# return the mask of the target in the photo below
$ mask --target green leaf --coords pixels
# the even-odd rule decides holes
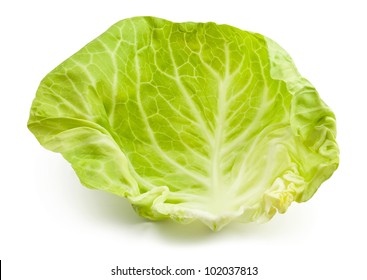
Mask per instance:
[[[28,127],[45,148],[61,153],[72,165],[83,185],[127,197],[139,214],[150,219],[170,218],[185,223],[198,219],[214,230],[218,230],[231,221],[267,221],[277,212],[284,213],[293,201],[301,202],[309,199],[323,182],[332,175],[339,163],[334,114],[320,98],[314,86],[299,74],[289,55],[272,40],[261,35],[214,23],[175,23],[154,17],[137,17],[120,21],[53,70],[42,80],[32,105]]]

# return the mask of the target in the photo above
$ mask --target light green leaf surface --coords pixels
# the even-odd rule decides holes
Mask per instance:
[[[338,149],[335,139],[336,134],[334,114],[320,98],[314,87],[298,73],[289,55],[273,41],[261,35],[214,23],[176,23],[152,17],[138,17],[120,21],[53,70],[42,80],[32,105],[28,127],[45,148],[61,153],[71,164],[85,186],[127,197],[139,214],[150,219],[170,218],[185,223],[198,219],[214,230],[218,230],[231,221],[267,221],[277,212],[284,213],[293,201],[301,202],[309,199],[324,180],[330,177],[338,165]]]

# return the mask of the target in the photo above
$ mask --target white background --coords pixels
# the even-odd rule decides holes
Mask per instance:
[[[121,267],[162,267],[203,269],[207,266],[258,266],[260,274],[250,279],[367,279],[367,245],[366,214],[367,200],[366,167],[367,159],[366,144],[367,98],[366,19],[363,1],[202,1],[198,0],[174,1],[107,1],[15,1],[1,1],[0,8],[0,132],[0,255],[3,279],[111,279],[124,278],[110,275],[110,270],[117,265]],[[341,151],[340,167],[308,203],[293,204],[285,215],[278,215],[269,223],[262,225],[232,224],[216,234],[197,224],[183,226],[167,222],[152,223],[137,216],[125,200],[103,192],[89,190],[81,185],[69,164],[61,156],[43,149],[26,127],[30,106],[40,80],[51,70],[118,20],[139,15],[152,15],[175,21],[212,21],[233,25],[242,29],[259,32],[275,40],[291,54],[300,72],[312,82],[326,102],[337,115],[338,141]],[[247,277],[194,276],[184,279],[242,279]],[[137,276],[133,279],[152,279]],[[164,279],[180,279],[178,276]]]

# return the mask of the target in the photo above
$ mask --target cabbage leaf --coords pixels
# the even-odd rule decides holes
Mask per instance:
[[[90,188],[106,191],[127,198],[139,214],[153,220],[168,218],[184,223],[198,219],[216,231],[233,220],[245,222],[265,222],[277,212],[284,213],[293,201],[302,202],[311,198],[322,182],[329,178],[336,169],[339,161],[334,114],[321,99],[312,84],[300,75],[290,57],[277,43],[262,35],[241,30],[231,26],[212,23],[176,23],[153,17],[135,17],[118,22],[50,72],[41,82],[31,108],[28,127],[45,148],[62,154],[72,165],[82,184]]]

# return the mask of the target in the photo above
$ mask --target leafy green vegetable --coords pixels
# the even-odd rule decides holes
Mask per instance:
[[[289,55],[273,41],[261,35],[214,23],[176,23],[152,17],[136,17],[120,21],[53,70],[42,80],[32,105],[28,127],[45,148],[62,154],[72,165],[82,184],[90,188],[104,190],[127,198],[140,215],[154,220],[168,217],[183,223],[198,219],[214,230],[218,230],[231,221],[268,221],[277,211],[283,213],[293,201],[301,202],[310,199],[322,182],[331,176],[339,163],[334,114],[320,98],[314,87],[298,73]]]

